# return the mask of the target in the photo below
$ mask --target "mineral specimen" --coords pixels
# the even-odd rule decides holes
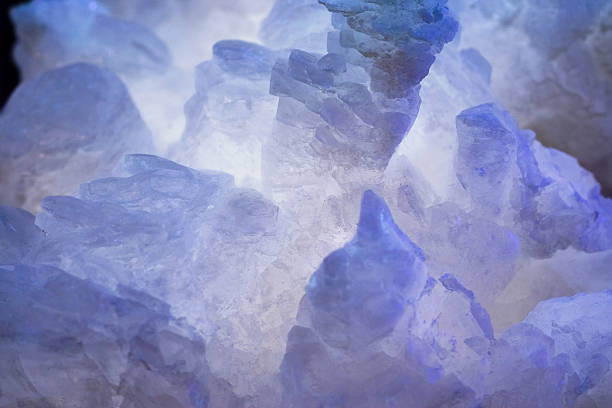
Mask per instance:
[[[609,191],[612,187],[612,142],[610,138],[610,127],[612,123],[612,64],[610,46],[612,39],[609,27],[612,16],[612,3],[605,0],[572,1],[568,0],[546,0],[539,2],[504,0],[497,1],[469,0],[456,0],[455,6],[463,23],[462,42],[464,46],[477,48],[488,60],[497,62],[492,73],[492,87],[502,103],[523,125],[536,131],[541,141],[576,156],[587,168],[598,173],[605,189]]]
[[[153,149],[151,135],[121,80],[114,73],[83,63],[78,63],[45,72],[21,84],[10,98],[0,117],[0,187],[2,191],[0,202],[34,211],[38,209],[42,198],[47,195],[74,193],[79,184],[97,176],[108,174],[126,152],[149,152]]]
[[[229,172],[234,176],[239,184],[258,188],[262,187],[261,162],[261,153],[262,147],[273,127],[276,110],[277,98],[269,94],[269,77],[275,60],[281,53],[275,52],[260,45],[236,40],[227,40],[216,43],[213,50],[213,59],[197,66],[195,72],[195,81],[196,93],[185,103],[186,125],[181,139],[170,148],[170,157],[180,162],[199,169],[217,169]]]
[[[596,170],[610,153],[606,40],[610,6],[604,1],[416,0],[277,0],[273,6],[267,1],[35,0],[12,11],[19,39],[15,54],[24,78],[0,117],[0,407],[316,407],[608,408],[612,400],[612,292],[612,201],[601,194],[600,184],[573,157],[541,143],[557,144]]]
[[[2,317],[7,318],[2,327],[0,346],[0,377],[2,381],[1,405],[6,406],[108,407],[112,406],[131,407],[141,406],[156,407],[181,406],[199,407],[214,406],[238,406],[238,401],[225,384],[212,377],[206,362],[205,343],[193,330],[168,314],[168,306],[130,288],[119,288],[120,296],[115,295],[88,281],[79,279],[58,269],[47,266],[18,264],[1,267],[0,292],[3,300]]]

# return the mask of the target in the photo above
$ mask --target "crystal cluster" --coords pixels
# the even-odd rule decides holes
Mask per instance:
[[[0,183],[3,193],[3,203],[21,207],[36,212],[43,197],[52,194],[71,194],[79,184],[99,176],[110,175],[113,168],[126,152],[150,152],[153,148],[151,134],[134,104],[125,86],[114,73],[88,64],[76,63],[48,71],[22,83],[14,92],[0,116],[0,153],[2,157]]]
[[[195,407],[218,406],[238,406],[238,400],[226,384],[211,375],[206,360],[206,348],[204,340],[189,327],[169,315],[168,305],[127,287],[118,287],[116,295],[89,281],[79,279],[61,270],[48,266],[11,265],[0,267],[2,277],[0,294],[3,298],[3,315],[12,318],[3,324],[0,344],[2,391],[1,399],[3,406],[62,407],[126,407],[149,406],[161,407],[176,406]]]
[[[612,54],[610,48],[612,33],[609,28],[612,17],[612,2],[605,0],[589,0],[577,2],[566,0],[521,1],[507,0],[456,0],[457,10],[463,25],[462,40],[467,46],[476,47],[488,60],[497,62],[492,73],[492,86],[500,100],[523,125],[537,131],[539,139],[574,155],[589,169],[598,173],[603,186],[608,192],[612,191],[612,140],[610,134],[612,123]]]
[[[600,169],[612,146],[609,139],[609,53],[604,52],[611,12],[608,2],[474,0],[310,0],[247,1],[35,0],[12,10],[19,41],[14,54],[24,79],[0,114],[0,407],[375,407],[523,407],[606,408],[612,403],[612,274],[612,201],[601,194],[600,183],[571,156],[541,143],[551,143],[574,154],[591,169]]]

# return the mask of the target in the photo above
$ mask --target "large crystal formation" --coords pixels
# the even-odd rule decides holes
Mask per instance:
[[[450,17],[443,1],[425,5],[414,2],[322,2],[333,13],[333,20],[336,30],[328,33],[327,54],[320,55],[294,49],[287,60],[278,62],[272,73],[270,93],[280,96],[277,118],[283,124],[299,128],[304,133],[296,143],[308,143],[317,155],[328,158],[341,165],[374,168],[384,167],[414,121],[419,107],[418,85],[427,74],[436,54],[454,37],[457,27],[456,21]],[[284,126],[278,132],[286,133]]]
[[[213,48],[213,59],[197,66],[195,72],[195,84],[196,92],[185,104],[186,124],[181,140],[171,147],[170,155],[173,159],[195,168],[208,169],[221,169],[235,176],[239,184],[255,187],[261,187],[261,153],[262,147],[273,127],[277,101],[275,97],[269,94],[269,77],[278,53],[257,44],[234,40],[225,40],[215,44]]]
[[[24,79],[44,71],[76,62],[85,62],[112,70],[126,83],[135,102],[153,133],[155,145],[160,152],[165,152],[169,145],[178,139],[183,128],[182,107],[192,88],[191,74],[194,65],[211,56],[212,44],[229,36],[254,41],[257,31],[257,22],[271,5],[269,0],[228,2],[223,1],[175,0],[149,2],[138,0],[121,1],[113,0],[36,0],[13,9],[11,15],[16,27],[18,41],[14,54]]]
[[[420,249],[413,244],[394,223],[390,211],[380,197],[368,189],[364,194],[361,206],[361,214],[355,238],[344,247],[331,253],[311,278],[306,289],[308,301],[316,311],[313,315],[313,324],[325,339],[327,343],[341,345],[364,341],[368,342],[385,334],[393,327],[405,312],[405,307],[414,301],[425,285],[426,276],[422,266],[424,257]]]
[[[571,380],[575,386],[574,390],[577,396],[588,394],[583,400],[590,401],[597,406],[605,406],[610,400],[609,390],[612,384],[612,372],[609,367],[612,357],[609,338],[612,333],[608,320],[612,305],[612,291],[576,295],[570,298],[560,298],[548,300],[539,304],[534,310],[530,312],[525,321],[535,326],[554,339],[556,352],[567,354],[569,361],[576,371],[575,375]]]
[[[503,220],[504,206],[512,215],[513,219],[504,222],[514,226],[521,237],[524,250],[537,256],[550,256],[557,250],[572,246],[589,252],[612,248],[612,242],[608,233],[612,225],[609,216],[612,209],[610,201],[599,196],[599,186],[570,158],[560,152],[542,147],[534,138],[533,133],[519,129],[510,115],[493,105],[487,104],[464,111],[457,117],[458,149],[456,166],[457,176],[463,188],[469,193],[474,209],[483,214],[489,214]],[[548,210],[555,207],[555,212]]]
[[[215,344],[207,358],[221,374],[243,372],[245,364],[253,359],[274,359],[266,355],[266,349],[276,342],[277,331],[273,320],[266,340],[269,344],[261,345],[261,336],[252,337],[253,323],[257,315],[269,307],[269,300],[261,297],[262,274],[281,253],[284,224],[279,221],[278,208],[254,190],[235,188],[230,174],[195,171],[159,157],[146,155],[132,155],[126,157],[122,172],[126,177],[111,177],[82,184],[78,197],[52,196],[45,198],[35,223],[45,231],[45,239],[35,244],[23,259],[28,262],[52,265],[78,277],[85,278],[112,289],[119,285],[145,291],[169,304],[174,315],[185,319]],[[244,356],[232,349],[237,347],[245,349],[262,348],[262,352]],[[272,369],[260,362],[262,375]],[[228,364],[228,356],[234,355],[235,362]]]
[[[111,288],[119,284],[145,290],[168,302],[177,316],[184,316],[201,327],[214,327],[213,309],[223,309],[224,305],[246,300],[247,292],[257,289],[248,280],[257,279],[258,266],[277,251],[274,242],[277,226],[278,208],[255,191],[234,188],[231,175],[211,172],[201,173],[154,156],[135,155],[126,157],[125,170],[129,176],[100,179],[81,185],[79,197],[53,196],[45,198],[36,222],[45,232],[46,239],[28,255],[27,259],[59,267],[76,276],[86,277]],[[73,253],[80,253],[79,260],[70,258]],[[209,290],[215,285],[221,292]],[[182,268],[176,269],[178,261]],[[197,275],[197,284],[192,278]]]
[[[24,79],[0,117],[0,407],[318,407],[607,408],[612,400],[612,304],[610,265],[612,261],[612,201],[602,196],[599,182],[570,155],[541,144],[555,144],[597,169],[610,152],[606,41],[610,7],[605,1],[425,0],[293,0],[263,1],[35,0],[13,10],[19,40],[15,53]]]
[[[496,62],[492,75],[492,86],[500,100],[522,125],[535,130],[543,142],[574,155],[589,169],[598,173],[605,189],[612,192],[612,140],[609,135],[612,122],[612,62],[609,44],[612,40],[609,27],[612,16],[612,3],[605,0],[574,1],[570,0],[545,0],[537,2],[506,0],[493,1],[481,0],[458,0],[453,2],[463,24],[461,43],[467,47],[475,47],[490,61]]]
[[[405,236],[393,221],[389,210],[381,198],[366,190],[362,201],[361,216],[355,238],[343,248],[330,254],[311,278],[298,317],[299,324],[290,330],[286,354],[281,369],[284,390],[282,406],[295,407],[333,406],[338,407],[368,407],[388,403],[398,406],[424,407],[443,406],[571,406],[589,390],[594,389],[592,398],[599,399],[608,381],[609,325],[602,334],[606,340],[593,339],[597,317],[579,312],[574,316],[560,317],[554,302],[585,310],[579,304],[583,302],[600,302],[598,313],[609,313],[609,292],[565,301],[550,301],[539,306],[527,318],[496,337],[488,313],[465,286],[448,273],[437,280],[427,276],[423,252]],[[583,351],[588,341],[592,346]]]
[[[168,314],[168,306],[146,295],[127,288],[120,289],[121,296],[114,295],[90,282],[79,279],[58,269],[46,266],[14,265],[0,268],[0,295],[4,299],[2,313],[4,323],[0,329],[0,378],[2,382],[0,400],[1,406],[96,407],[122,406],[177,407],[238,406],[238,400],[225,385],[211,375],[206,360],[204,341],[190,328]]]
[[[284,390],[283,407],[312,407],[316,406],[359,407],[375,406],[384,402],[404,406],[426,406],[452,399],[473,401],[473,393],[454,378],[444,378],[429,385],[427,379],[427,368],[409,354],[394,355],[397,350],[383,342],[403,318],[410,320],[415,313],[414,306],[426,285],[427,275],[423,267],[424,257],[422,251],[406,237],[393,221],[390,211],[382,199],[371,191],[366,191],[362,200],[361,213],[356,235],[348,244],[330,254],[310,279],[300,310],[302,325],[293,327],[289,334],[286,354],[281,367]],[[414,391],[420,389],[418,396]]]
[[[388,98],[401,98],[413,93],[412,89],[426,76],[432,63],[444,44],[452,40],[457,30],[457,22],[449,15],[445,0],[425,2],[378,1],[374,2],[358,1],[324,0],[320,2],[334,13],[333,20],[338,30],[330,37],[330,46],[358,51],[359,56],[348,51],[349,58],[365,68],[371,76],[371,89],[375,92],[381,92]]]
[[[32,211],[37,210],[43,197],[50,194],[63,194],[75,192],[79,184],[97,176],[108,174],[126,152],[148,152],[153,148],[150,133],[121,80],[114,73],[87,64],[77,63],[43,73],[22,83],[10,98],[0,117],[0,187],[3,191],[0,202],[11,205],[20,206]]]

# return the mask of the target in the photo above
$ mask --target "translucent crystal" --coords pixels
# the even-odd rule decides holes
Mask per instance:
[[[205,342],[188,326],[169,315],[168,305],[127,287],[119,289],[120,295],[113,294],[89,281],[79,279],[58,269],[40,265],[14,265],[0,267],[0,295],[4,299],[2,313],[4,324],[0,330],[0,378],[2,382],[0,401],[3,405],[66,406],[92,407],[97,406],[164,406],[205,407],[210,405],[237,406],[238,400],[224,384],[212,376],[207,364]]]
[[[0,117],[0,406],[149,407],[462,407],[607,408],[611,399],[610,263],[612,259],[612,201],[602,195],[599,183],[573,156],[542,144],[555,142],[593,168],[605,168],[609,61],[605,49],[610,8],[605,1],[425,0],[279,0],[273,5],[268,1],[35,0],[12,11],[18,34],[16,54],[24,79]]]
[[[3,191],[0,202],[34,211],[38,209],[42,198],[47,195],[72,193],[78,189],[79,184],[96,177],[108,174],[127,152],[147,152],[153,149],[151,136],[122,81],[112,72],[87,64],[77,63],[46,72],[22,83],[10,98],[0,117],[0,186]]]

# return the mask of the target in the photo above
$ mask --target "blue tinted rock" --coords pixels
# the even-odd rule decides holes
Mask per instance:
[[[378,96],[373,96],[366,84],[363,72],[354,66],[347,68],[347,72],[335,74],[331,71],[323,70],[318,62],[323,56],[310,54],[299,51],[293,51],[287,63],[282,61],[276,64],[272,72],[270,91],[273,95],[295,99],[303,104],[303,108],[295,107],[306,112],[293,114],[291,122],[286,122],[281,115],[288,102],[280,99],[277,118],[294,128],[309,129],[305,135],[295,132],[296,144],[311,143],[315,150],[314,158],[358,169],[381,169],[386,165],[394,150],[414,121],[419,102],[416,89],[410,96],[398,101],[390,103]],[[314,134],[318,126],[329,126],[337,143],[333,146],[313,143]],[[284,131],[279,130],[268,143],[270,150],[282,145],[276,138],[287,137]]]
[[[321,57],[317,62],[318,69],[335,74],[346,72],[346,62],[345,57],[339,54],[329,53]]]
[[[19,263],[29,251],[43,236],[43,231],[36,227],[34,223],[34,216],[26,211],[21,209],[4,206],[0,206],[0,264],[8,264]]]
[[[555,354],[553,341],[538,329],[528,324],[520,323],[509,329],[494,343],[482,350],[474,349],[482,358],[481,363],[489,368],[486,375],[481,375],[481,384],[480,388],[486,390],[480,404],[484,407],[494,407],[504,404],[514,407],[523,406],[527,407],[542,408],[552,406],[573,406],[575,399],[567,393],[572,387],[571,377],[573,373],[566,354]],[[516,376],[515,372],[521,372],[521,376]]]
[[[470,300],[470,310],[473,317],[482,330],[485,337],[492,340],[493,338],[493,328],[488,314],[481,304],[475,301],[473,292],[467,289],[457,281],[455,277],[449,274],[445,274],[440,279],[440,281],[445,288],[451,291],[456,291],[461,293]]]
[[[419,108],[418,86],[445,43],[451,41],[457,29],[457,23],[449,14],[443,2],[425,5],[410,1],[399,4],[355,2],[322,2],[333,14],[332,20],[336,29],[328,34],[327,55],[319,55],[293,50],[288,61],[278,61],[272,72],[270,91],[273,95],[292,98],[304,104],[304,110],[294,106],[291,121],[286,120],[287,103],[281,99],[277,117],[286,125],[307,131],[296,132],[295,139],[288,145],[310,145],[309,151],[315,161],[322,160],[332,166],[369,171],[383,169],[413,123]],[[280,128],[271,141],[269,149],[284,145],[276,139],[285,138],[287,131]],[[333,137],[321,138],[316,136],[322,126],[329,126],[327,133],[333,133]],[[342,172],[337,172],[337,181],[342,184],[347,182],[341,178]],[[286,159],[290,153],[279,155]],[[316,124],[317,115],[322,123]],[[352,170],[346,178],[353,176]],[[294,162],[293,167],[301,165]]]
[[[483,216],[483,211],[479,210],[468,213],[449,203],[432,206],[423,211],[422,225],[425,230],[415,239],[427,254],[430,260],[432,276],[441,277],[450,272],[465,286],[470,288],[485,306],[489,306],[513,279],[521,255],[521,241],[518,234],[509,227]],[[406,200],[403,194],[399,199]]]
[[[122,298],[88,281],[76,278],[58,269],[46,266],[13,265],[0,267],[0,295],[4,300],[0,318],[0,351],[0,376],[3,385],[0,401],[3,405],[32,404],[39,406],[64,406],[67,400],[74,406],[89,407],[112,406],[114,401],[121,400],[124,406],[148,406],[205,407],[212,403],[227,406],[240,406],[239,400],[219,381],[211,375],[206,359],[205,341],[192,329],[161,310],[152,310],[138,301],[144,296],[133,290],[128,298]]]
[[[166,104],[181,104],[188,76],[173,68],[162,83],[152,73],[164,70],[165,57],[152,67],[125,52],[141,39],[153,60],[160,56],[146,38],[120,29],[143,24],[169,43],[182,68],[190,69],[197,58],[213,57],[196,68],[195,93],[185,106],[187,125],[169,160],[145,154],[128,155],[122,167],[101,176],[80,163],[114,165],[131,142],[113,133],[138,121],[122,119],[131,110],[102,91],[78,100],[86,85],[98,83],[94,74],[61,83],[73,106],[39,96],[10,112],[16,136],[0,145],[7,192],[27,190],[28,179],[11,177],[14,169],[42,178],[32,189],[55,185],[47,179],[82,175],[86,181],[75,195],[48,195],[36,219],[21,210],[0,206],[0,263],[43,264],[47,266],[4,266],[0,284],[0,332],[0,405],[94,406],[407,407],[605,407],[611,390],[607,292],[546,301],[522,321],[539,300],[608,288],[612,241],[612,202],[601,196],[598,183],[571,156],[542,146],[501,107],[484,103],[496,100],[488,81],[500,84],[500,69],[516,69],[515,81],[505,81],[513,93],[540,101],[533,113],[545,115],[561,107],[557,128],[578,117],[588,133],[606,114],[596,69],[610,70],[589,55],[607,42],[598,1],[558,8],[556,3],[469,1],[465,19],[486,9],[491,19],[481,23],[483,49],[460,38],[443,50],[458,28],[442,1],[346,1],[278,0],[260,32],[265,46],[232,39],[211,44],[220,31],[242,39],[267,1],[114,1],[47,0],[50,12],[40,17],[42,41],[33,33],[20,32],[20,47],[30,40],[27,57],[41,53],[40,67],[63,58],[56,49],[114,68],[126,79],[147,120],[168,114]],[[48,117],[58,117],[50,136],[30,139],[27,130],[46,126]],[[489,66],[487,49],[526,46],[524,54],[498,52]],[[564,110],[567,95],[584,101],[576,112]],[[47,103],[48,114],[32,115],[27,108]],[[486,35],[499,23],[507,37]],[[101,160],[86,155],[91,152],[108,151]],[[56,10],[67,12],[63,26]],[[110,55],[92,58],[101,49]],[[547,132],[536,126],[540,139]]]
[[[76,62],[86,62],[102,66],[117,73],[130,75],[165,71],[171,63],[170,53],[164,43],[145,27],[131,22],[116,19],[106,13],[100,4],[83,0],[59,1],[36,0],[15,8],[11,12],[11,17],[15,24],[18,41],[15,55],[23,77],[28,78],[50,69]]]
[[[324,404],[341,407],[366,407],[384,402],[413,407],[441,406],[452,401],[457,406],[472,406],[475,402],[474,392],[441,366],[430,344],[443,340],[431,328],[440,320],[440,315],[449,312],[449,321],[464,319],[465,311],[445,310],[438,292],[431,296],[435,281],[427,279],[422,251],[408,239],[395,223],[384,200],[371,191],[363,193],[360,217],[355,237],[341,249],[332,252],[312,276],[306,290],[298,318],[305,326],[295,325],[289,333],[286,353],[280,370],[284,389],[283,406],[308,407]],[[470,299],[461,294],[463,305],[469,306]],[[443,326],[439,331],[444,334],[448,326]]]
[[[214,56],[212,60],[204,62],[196,67],[195,92],[185,105],[186,125],[181,138],[171,147],[169,157],[196,169],[219,170],[229,172],[235,177],[238,186],[261,187],[262,181],[262,145],[272,132],[271,128],[275,121],[277,98],[269,94],[270,84],[269,78],[274,62],[284,53],[271,50],[259,45],[242,41],[233,40],[217,42],[214,47]]]
[[[79,184],[93,178],[109,173],[125,152],[148,152],[152,150],[151,136],[123,83],[111,72],[90,65],[78,63],[50,71],[22,83],[12,95],[0,117],[0,154],[2,158],[2,177],[0,184],[6,192],[0,199],[6,204],[20,206],[35,212],[43,196],[51,194],[64,194],[74,192]]]
[[[493,105],[488,104],[469,109],[457,116],[458,156],[456,167],[458,178],[462,185],[470,194],[475,202],[497,215],[501,213],[504,200],[511,186],[511,179],[510,175],[518,143],[515,133],[517,130],[510,114]],[[490,194],[495,190],[497,194]]]
[[[422,408],[434,406],[443,406],[470,407],[476,404],[474,392],[464,385],[454,376],[444,376],[435,379],[430,376],[431,370],[420,361],[418,354],[408,352],[394,358],[373,347],[348,350],[330,348],[309,328],[294,326],[289,335],[287,349],[281,368],[281,376],[284,389],[282,407],[306,407],[329,406],[345,408],[352,407],[364,408],[379,404],[390,404]],[[421,342],[415,341],[408,350],[415,351],[428,347]]]
[[[612,17],[612,7],[607,0],[591,0],[580,2],[568,0],[546,0],[537,3],[503,0],[494,2],[480,1],[457,1],[454,6],[465,6],[458,16],[462,23],[461,46],[476,48],[493,66],[492,87],[499,101],[516,117],[518,122],[537,131],[539,140],[548,146],[557,148],[578,158],[582,165],[595,173],[607,192],[612,186],[610,167],[612,152],[609,128],[612,118],[610,54],[606,49],[611,37],[607,28]],[[517,88],[530,91],[517,92]]]
[[[274,279],[264,274],[286,245],[279,237],[284,236],[284,225],[280,220],[278,207],[255,190],[236,188],[230,175],[211,171],[197,171],[159,157],[148,155],[131,155],[126,157],[122,176],[95,180],[82,185],[78,197],[64,196],[49,196],[44,201],[35,223],[48,233],[27,256],[27,261],[56,266],[75,276],[92,281],[111,290],[124,287],[140,291],[168,303],[174,316],[185,320],[214,345],[206,357],[217,376],[232,380],[237,391],[244,393],[269,381],[283,356],[269,355],[269,345],[260,353],[231,353],[238,346],[253,350],[264,342],[268,345],[281,341],[282,326],[263,331],[271,299],[259,288],[263,279]],[[255,364],[263,370],[256,385],[245,370]],[[280,355],[282,346],[273,349]],[[228,363],[227,355],[232,355],[232,361]]]
[[[275,61],[275,56],[273,52],[264,47],[251,43],[235,40],[225,40],[216,43],[213,48],[213,56],[218,59],[219,65],[222,69],[230,73],[238,76],[255,77],[268,76]]]
[[[612,359],[612,348],[611,344],[612,332],[609,322],[609,314],[612,307],[612,292],[608,291],[588,294],[580,294],[570,297],[551,299],[540,303],[534,310],[530,312],[525,321],[537,327],[549,336],[555,340],[555,348],[558,353],[567,353],[573,368],[577,372],[578,379],[571,392],[575,398],[582,396],[586,400],[592,399],[598,406],[606,404],[609,397],[608,391],[612,380],[612,375],[609,364]],[[586,398],[583,394],[587,394],[590,398]]]
[[[345,19],[337,19],[341,37],[341,44],[348,48],[353,48],[368,59],[372,59],[372,90],[382,92],[388,97],[393,98],[403,97],[410,93],[409,89],[419,83],[427,74],[436,54],[441,50],[444,44],[452,40],[458,28],[457,22],[451,17],[444,1],[430,2],[426,4],[414,1],[408,1],[400,3],[383,1],[375,3],[346,1],[325,1],[321,2],[331,11],[342,15]],[[354,41],[353,36],[363,38],[363,41]]]
[[[366,191],[362,199],[361,214],[355,238],[344,247],[330,254],[311,278],[306,290],[307,296],[315,310],[314,325],[326,338],[326,330],[338,331],[349,337],[354,336],[360,341],[359,336],[369,340],[374,339],[389,332],[402,315],[407,304],[413,302],[422,289],[426,280],[423,268],[424,257],[420,249],[410,241],[396,225],[387,206],[381,198],[371,191]],[[317,312],[321,312],[321,319],[316,318]],[[342,326],[342,330],[338,329],[335,325]]]
[[[551,256],[555,251],[570,246],[589,251],[599,251],[609,248],[612,232],[610,221],[610,201],[600,196],[599,187],[577,163],[566,155],[553,149],[543,147],[533,138],[533,133],[519,129],[515,121],[507,112],[492,104],[486,104],[466,110],[457,117],[457,126],[459,149],[456,164],[457,175],[463,188],[471,195],[475,207],[495,217],[505,218],[510,227],[520,236],[525,250],[532,255],[540,257]]]

